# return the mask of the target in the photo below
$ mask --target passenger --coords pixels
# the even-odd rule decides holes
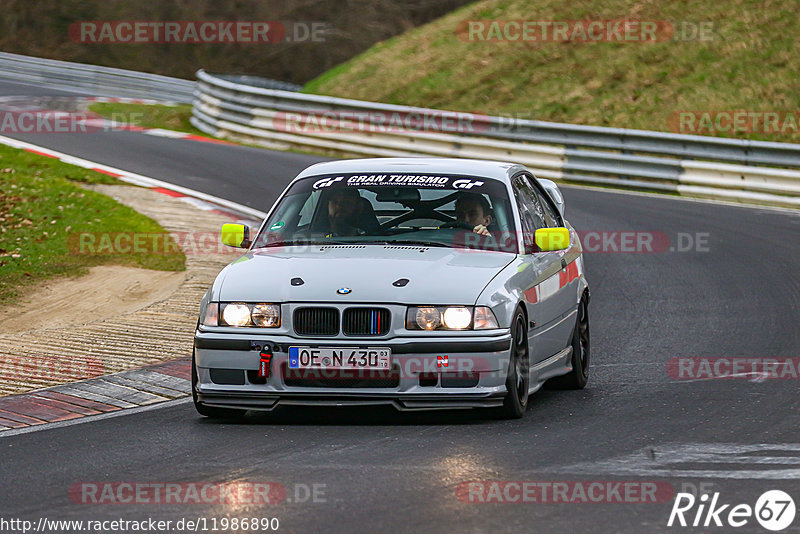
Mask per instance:
[[[491,235],[487,227],[492,223],[491,209],[488,200],[481,194],[464,192],[459,195],[455,204],[455,209],[456,219],[473,227],[473,232],[482,235],[487,236]]]
[[[374,212],[369,201],[361,196],[356,188],[340,188],[330,192],[328,197],[327,214],[331,235],[342,236],[373,235],[379,233],[380,227]]]

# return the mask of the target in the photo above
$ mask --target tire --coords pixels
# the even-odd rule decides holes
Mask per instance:
[[[199,402],[197,391],[198,378],[195,361],[195,355],[193,350],[191,371],[192,387],[192,396],[195,409],[200,415],[211,418],[222,419],[228,419],[241,417],[247,412],[245,410],[226,408],[212,407],[206,406]]]
[[[511,324],[512,344],[506,383],[507,393],[498,414],[502,419],[517,419],[523,417],[528,406],[530,378],[529,369],[529,358],[527,329],[524,315],[521,310],[517,310]]]
[[[572,338],[572,371],[565,375],[552,378],[549,382],[554,388],[561,389],[582,389],[586,386],[589,376],[590,348],[590,338],[588,308],[588,303],[584,297],[578,307],[578,315]]]

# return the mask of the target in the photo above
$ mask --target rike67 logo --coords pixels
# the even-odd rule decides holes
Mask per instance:
[[[739,528],[752,523],[753,518],[764,528],[771,531],[781,531],[789,527],[793,523],[796,512],[795,504],[791,496],[780,490],[771,490],[762,494],[757,500],[754,506],[742,503],[738,504],[724,503],[720,502],[720,493],[716,492],[710,497],[705,493],[696,498],[692,493],[677,493],[668,521],[666,526],[695,527],[718,527]]]

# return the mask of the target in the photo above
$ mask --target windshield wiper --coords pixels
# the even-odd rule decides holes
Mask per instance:
[[[345,241],[332,241],[310,240],[288,240],[286,241],[278,241],[270,242],[254,248],[256,249],[267,248],[279,246],[306,246],[329,245],[334,245],[353,244],[353,242]]]
[[[283,246],[298,246],[343,245],[359,245],[363,244],[398,245],[436,247],[449,247],[448,245],[438,242],[419,240],[379,240],[357,241],[309,240],[289,240],[285,241],[278,241],[270,242],[254,248],[256,250],[264,248]]]
[[[377,240],[375,241],[365,241],[360,243],[367,244],[401,245],[422,246],[443,247],[450,248],[447,244],[436,242],[420,240]]]

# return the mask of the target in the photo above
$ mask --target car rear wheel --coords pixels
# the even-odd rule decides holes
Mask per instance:
[[[499,413],[502,418],[514,419],[523,417],[528,406],[530,378],[529,371],[529,356],[527,331],[525,317],[521,310],[517,310],[512,323],[511,332],[512,336],[511,353],[506,383],[507,393]]]
[[[246,410],[212,407],[206,406],[199,402],[197,392],[198,376],[195,361],[195,355],[193,350],[191,371],[192,385],[192,395],[195,408],[198,413],[206,417],[222,419],[242,417],[245,414]]]
[[[590,345],[590,333],[589,328],[588,305],[586,298],[583,298],[578,307],[578,315],[572,339],[572,371],[565,375],[553,378],[549,382],[553,387],[561,389],[582,389],[586,386],[589,375]]]

